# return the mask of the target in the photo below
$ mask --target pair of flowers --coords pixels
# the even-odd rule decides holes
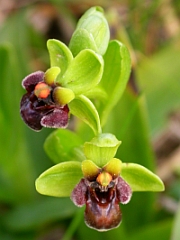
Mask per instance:
[[[112,159],[109,163],[102,168],[97,167],[93,162],[87,160],[83,162],[82,169],[84,176],[73,190],[71,196],[72,201],[78,206],[82,206],[86,203],[85,220],[86,224],[91,227],[100,230],[107,230],[118,226],[121,221],[121,213],[119,205],[119,202],[124,203],[128,203],[131,197],[131,187],[119,176],[120,172],[120,161],[117,159]],[[57,95],[59,87],[53,81],[51,84],[47,84],[48,80],[48,74],[40,71],[38,71],[26,77],[23,81],[23,86],[28,92],[22,97],[21,104],[21,114],[23,119],[28,126],[35,130],[40,130],[43,126],[48,127],[59,128],[66,127],[68,123],[69,110],[68,106],[59,104]]]
[[[61,128],[65,128],[68,124],[69,116],[70,112],[84,120],[91,126],[97,136],[89,142],[84,143],[84,150],[82,154],[86,157],[82,163],[78,162],[70,161],[58,164],[49,169],[40,175],[36,182],[36,188],[39,193],[47,195],[59,197],[71,195],[71,198],[75,205],[80,207],[86,204],[85,217],[85,221],[87,225],[100,231],[105,231],[116,227],[120,224],[122,216],[119,203],[125,204],[129,202],[133,191],[162,191],[164,188],[162,181],[154,174],[145,168],[137,164],[129,164],[123,163],[118,159],[114,158],[120,143],[112,134],[102,134],[97,111],[91,102],[83,93],[89,91],[96,86],[102,77],[103,67],[103,62],[102,57],[90,50],[85,50],[78,54],[74,59],[67,49],[67,47],[57,40],[49,40],[48,45],[49,49],[57,48],[63,52],[61,56],[53,53],[53,66],[45,72],[38,71],[27,76],[22,83],[27,92],[22,98],[20,108],[22,118],[27,125],[34,130],[39,131],[42,127]],[[63,54],[66,64],[62,65],[62,71],[57,65],[61,59]],[[67,129],[59,129],[66,133]],[[75,136],[71,136],[70,140]]]
[[[21,99],[20,112],[23,120],[30,128],[36,131],[40,131],[42,127],[59,128],[58,133],[62,134],[62,139],[65,134],[69,143],[75,137],[65,129],[68,124],[70,113],[78,117],[89,125],[92,129],[96,137],[89,142],[85,142],[84,149],[81,153],[84,157],[83,162],[73,161],[69,158],[67,162],[62,162],[43,172],[36,181],[36,188],[39,193],[47,195],[59,197],[70,196],[75,205],[80,207],[86,204],[85,217],[85,221],[87,225],[100,231],[105,231],[116,227],[120,224],[122,216],[119,203],[127,204],[131,198],[132,191],[162,191],[164,188],[162,181],[155,175],[145,168],[137,164],[129,164],[123,163],[118,159],[114,158],[120,143],[112,134],[102,134],[100,121],[98,112],[93,104],[87,96],[93,96],[103,97],[102,124],[106,121],[108,115],[113,107],[118,101],[124,90],[129,76],[131,64],[129,54],[125,46],[116,40],[109,42],[109,30],[107,22],[103,15],[103,10],[99,7],[93,7],[86,12],[79,21],[76,29],[72,37],[69,45],[70,49],[64,44],[57,40],[49,40],[47,44],[50,56],[51,67],[46,72],[38,71],[29,75],[22,80],[22,85],[27,91]],[[52,138],[56,139],[59,137],[54,134]],[[96,86],[100,83],[101,87]],[[54,149],[51,145],[50,149]]]

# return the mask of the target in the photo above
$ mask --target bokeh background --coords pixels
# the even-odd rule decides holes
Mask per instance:
[[[0,239],[5,240],[90,240],[94,239],[149,240],[180,240],[180,235],[180,81],[180,0],[174,0],[95,0],[54,0],[50,1],[20,0],[0,0]],[[144,165],[159,175],[165,183],[166,189],[163,193],[134,193],[132,200],[128,205],[122,206],[123,220],[120,228],[104,233],[99,233],[86,227],[83,220],[83,209],[79,209],[73,205],[69,198],[60,199],[42,196],[35,191],[34,181],[39,175],[53,164],[47,156],[43,148],[44,140],[52,130],[44,129],[38,133],[32,131],[26,127],[19,115],[19,102],[24,91],[21,86],[22,79],[28,74],[37,70],[46,70],[49,66],[49,58],[45,42],[50,38],[56,38],[68,44],[77,22],[81,15],[90,7],[96,5],[103,7],[110,26],[111,38],[120,40],[127,46],[130,52],[132,61],[132,71],[126,91],[118,104],[110,115],[108,123],[105,127],[106,131],[114,133],[123,143],[116,156],[126,162],[134,162]],[[78,130],[84,140],[89,140],[89,132]],[[69,125],[73,131],[74,125]]]

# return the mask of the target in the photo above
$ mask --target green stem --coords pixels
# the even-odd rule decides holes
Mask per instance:
[[[61,240],[71,240],[74,233],[78,227],[81,221],[83,216],[84,208],[80,208],[82,209],[78,209],[69,227]]]

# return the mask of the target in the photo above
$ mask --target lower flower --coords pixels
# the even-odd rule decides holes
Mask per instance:
[[[104,182],[104,178],[102,181],[98,181],[99,177],[103,174],[103,178],[108,176],[110,174],[103,171],[103,172],[99,173],[95,181],[90,181],[84,178],[79,182],[72,192],[71,198],[75,205],[80,207],[86,204],[85,215],[85,221],[86,225],[99,231],[106,231],[118,227],[121,222],[122,214],[120,208],[119,203],[125,204],[129,202],[131,198],[132,192],[130,186],[120,177],[110,180],[107,184],[103,184]]]

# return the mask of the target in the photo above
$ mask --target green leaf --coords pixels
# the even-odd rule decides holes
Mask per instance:
[[[179,228],[180,224],[180,201],[179,204],[175,217],[175,219],[172,232],[171,240],[178,240],[180,235],[180,226]]]
[[[86,11],[80,19],[77,25],[77,27],[75,33],[72,37],[70,43],[70,48],[74,55],[74,56],[79,52],[84,49],[91,48],[92,50],[96,50],[97,48],[97,52],[102,55],[105,53],[107,48],[110,36],[110,33],[108,23],[105,17],[104,18],[103,9],[100,7],[93,7]],[[81,30],[85,30],[86,31],[81,31]]]
[[[58,129],[54,131],[46,138],[44,145],[44,148],[46,152],[49,157],[55,163],[57,163],[74,160],[79,161],[86,158],[83,155],[82,151],[79,146],[80,146],[84,143],[83,142],[79,136],[73,132],[67,129]]]
[[[3,217],[3,223],[6,227],[7,228],[12,231],[26,231],[35,230],[42,227],[50,222],[59,221],[70,217],[76,212],[76,208],[70,199],[66,198],[62,198],[46,197],[44,196],[40,201],[30,202],[16,206],[8,213]]]
[[[157,136],[161,132],[167,127],[167,118],[171,115],[170,113],[176,112],[180,105],[180,99],[179,95],[180,91],[179,76],[180,63],[179,59],[180,53],[180,45],[172,42],[172,44],[168,44],[160,51],[158,51],[150,57],[143,59],[140,64],[137,65],[136,74],[139,87],[146,97],[147,105],[149,113],[149,122],[151,130],[151,136]],[[163,70],[166,69],[166,71]]]
[[[131,234],[129,235],[128,235],[127,239],[136,240],[144,239],[149,240],[155,239],[156,240],[160,239],[163,240],[169,240],[169,239],[173,240],[175,239],[171,239],[170,234],[171,236],[172,226],[172,220],[170,219],[165,219],[161,221],[155,221],[144,226],[138,229],[132,233],[128,232]],[[177,240],[179,239],[178,237]]]
[[[58,67],[62,70],[61,71],[59,75],[58,78],[64,74],[69,64],[73,59],[72,53],[66,45],[60,41],[53,39],[51,39],[47,41],[47,47],[49,52],[50,58],[50,63],[51,67]]]
[[[120,174],[125,181],[129,184],[133,191],[164,191],[164,185],[162,181],[159,177],[149,170],[141,165],[133,163],[123,163],[122,165],[122,169],[121,174]]]
[[[84,94],[84,93],[97,85],[101,79],[103,71],[103,59],[102,57],[91,50],[83,50],[73,59],[64,75],[59,81],[60,84],[64,87],[69,88],[76,94]]]
[[[112,40],[109,44],[108,48],[104,56],[104,71],[102,79],[100,84],[104,89],[106,92],[108,96],[107,100],[105,104],[101,110],[101,121],[102,125],[104,125],[112,109],[116,104],[121,97],[124,91],[129,78],[130,70],[131,66],[131,62],[129,53],[127,49],[123,44],[116,40]]]
[[[24,125],[20,117],[19,110],[19,105],[22,94],[21,80],[23,74],[21,68],[20,61],[13,46],[9,43],[0,46],[0,81],[1,85],[0,90],[0,135],[0,151],[1,155],[0,160],[0,199],[4,202],[13,203],[15,204],[16,202],[21,203],[33,197],[34,191],[32,186],[32,182],[34,178],[34,170],[32,167],[32,160],[30,151],[29,151],[23,126]],[[12,134],[14,132],[17,134]]]
[[[40,193],[44,195],[52,196],[57,197],[65,197],[70,196],[71,193],[75,186],[80,180],[83,176],[81,168],[81,164],[80,162],[72,161],[68,161],[70,162],[66,162],[60,163],[50,168],[41,174],[37,179],[35,184],[36,186],[36,190]]]
[[[97,135],[100,133],[101,133],[101,129],[99,117],[98,113],[95,107],[91,101],[87,98],[84,96],[82,95],[75,98],[75,99],[68,104],[71,113],[82,120],[91,127],[91,128],[96,136]]]

